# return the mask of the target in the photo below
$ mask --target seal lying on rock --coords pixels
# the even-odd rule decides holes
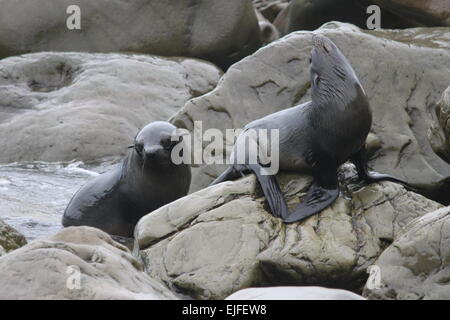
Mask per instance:
[[[173,142],[171,138],[177,128],[170,123],[158,121],[148,124],[136,136],[132,149],[120,164],[116,168],[97,177],[79,190],[74,196],[65,210],[62,220],[63,227],[76,226],[89,226],[98,228],[110,234],[125,237],[131,237],[138,220],[143,216],[166,204],[186,195],[189,189],[191,178],[190,166],[184,164],[176,165],[171,162],[171,151],[178,142]]]
[[[411,189],[408,184],[388,175],[368,171],[365,156],[365,141],[371,127],[372,116],[367,97],[353,69],[345,57],[333,42],[324,36],[312,35],[313,46],[310,71],[312,91],[312,101],[277,112],[249,123],[236,141],[231,158],[232,165],[211,184],[216,184],[223,181],[236,179],[246,172],[251,171],[256,174],[273,215],[282,218],[285,223],[296,222],[315,214],[331,205],[339,195],[337,172],[338,167],[349,159],[356,165],[359,176],[368,183],[384,180],[400,183]],[[246,146],[246,139],[252,139],[248,132],[263,129],[279,129],[279,168],[282,170],[313,174],[314,183],[309,190],[305,200],[290,213],[274,175],[264,175],[260,159],[255,163],[249,163],[247,154],[244,162],[238,163],[236,155],[239,151],[242,146]]]

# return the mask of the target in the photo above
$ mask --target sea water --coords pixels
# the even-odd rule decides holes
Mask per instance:
[[[82,162],[54,163],[37,162],[27,163],[14,163],[0,166],[0,219],[24,234],[28,240],[43,239],[55,233],[62,228],[61,219],[65,208],[76,191],[87,182],[103,172],[111,169],[118,160],[114,159],[99,163],[87,165]]]

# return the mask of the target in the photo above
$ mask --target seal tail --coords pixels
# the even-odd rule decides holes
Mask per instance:
[[[280,217],[283,219],[287,218],[289,214],[289,211],[285,200],[278,183],[274,175],[261,175],[262,167],[258,164],[249,164],[248,166],[250,170],[254,172],[260,184],[269,206],[272,213],[275,217]]]

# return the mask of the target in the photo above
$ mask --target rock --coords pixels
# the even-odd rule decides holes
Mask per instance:
[[[301,30],[315,30],[325,23],[332,21],[337,21],[351,23],[359,27],[367,29],[367,21],[370,16],[366,11],[368,6],[374,4],[366,0],[292,0],[289,5],[288,9],[287,18],[283,22],[287,25],[280,28],[286,32],[284,34],[294,31]],[[418,26],[395,15],[388,11],[381,11],[380,28],[410,28],[408,27]]]
[[[7,253],[11,251],[19,248],[27,244],[25,237],[19,232],[10,226],[0,219],[0,256]]]
[[[280,34],[276,27],[260,13],[256,10],[257,19],[258,17],[258,22],[260,27],[261,37],[263,45],[265,45],[278,39],[279,39],[280,35]]]
[[[51,0],[22,0],[19,6],[15,1],[1,0],[0,5],[0,58],[32,52],[43,51],[123,52],[132,52],[172,56],[188,56],[209,60],[225,68],[257,50],[260,46],[259,30],[251,0],[237,1],[207,0],[190,1],[180,0],[167,1],[153,0],[140,0],[118,1],[100,0],[93,2],[89,0],[80,0],[75,3],[71,0],[61,0],[56,3]],[[67,20],[72,21],[73,14],[66,14],[68,7],[75,4],[80,7],[81,30],[68,30]]]
[[[387,173],[420,186],[428,196],[443,202],[449,201],[450,185],[450,166],[432,151],[426,135],[430,120],[429,108],[434,106],[447,86],[450,73],[450,28],[421,28],[397,31],[364,32],[352,25],[340,23],[330,23],[315,31],[332,39],[349,60],[358,76],[369,98],[373,113],[372,131],[379,139],[381,147],[373,156],[369,165],[376,171]],[[311,47],[311,32],[294,32],[268,45],[230,68],[213,91],[189,101],[171,120],[178,126],[192,130],[194,121],[202,121],[203,129],[216,128],[222,130],[242,127],[249,122],[285,108],[310,100],[310,84],[309,63]],[[222,167],[210,165],[194,169],[191,190],[198,190],[207,185],[222,171]],[[371,57],[369,64],[367,56]]]
[[[418,218],[409,223],[396,237],[394,242],[384,251],[374,264],[379,267],[380,287],[367,284],[364,290],[364,295],[370,299],[395,299],[402,300],[407,299],[422,300],[435,299],[450,300],[450,207],[446,207]]]
[[[433,149],[435,153],[439,155],[443,159],[449,163],[450,163],[450,85],[444,92],[439,102],[435,105],[434,114],[432,111],[432,117],[433,121],[429,129],[428,134],[428,138]]]
[[[112,54],[61,53],[38,53],[16,57],[7,58],[0,61],[0,142],[2,149],[0,156],[0,164],[19,161],[63,161],[75,159],[86,161],[111,156],[124,155],[128,146],[140,128],[150,122],[157,120],[165,120],[182,107],[188,99],[205,93],[214,88],[221,74],[220,70],[209,63],[192,59],[170,59],[155,56]]]
[[[281,35],[284,35],[288,33],[288,25],[290,9],[290,8],[289,4],[288,6],[281,10],[273,22],[273,24],[279,31]]]
[[[365,300],[364,298],[354,293],[344,290],[323,288],[321,287],[268,287],[266,288],[252,288],[240,290],[226,298],[226,300]]]
[[[288,6],[289,2],[288,0],[253,0],[253,4],[256,10],[257,9],[269,22],[273,22],[277,17],[280,13],[282,11]]]
[[[380,5],[384,9],[388,10],[397,15],[403,18],[425,26],[450,26],[450,2],[447,0],[429,0],[425,1],[421,0],[376,0],[372,3]]]
[[[165,287],[150,278],[143,272],[141,263],[134,259],[126,248],[115,242],[105,233],[97,229],[86,227],[66,228],[49,239],[33,242],[24,247],[6,255],[0,258],[0,288],[0,300],[33,299],[75,299],[79,300],[96,299],[176,299]]]
[[[404,225],[415,218],[442,206],[419,195],[406,191],[402,186],[387,182],[376,184],[354,191],[347,186],[342,188],[344,194],[349,193],[346,197],[341,196],[331,207],[301,223],[287,225],[267,212],[263,196],[253,174],[236,181],[231,181],[212,186],[182,198],[155,211],[141,219],[135,229],[136,247],[134,253],[139,252],[144,262],[146,271],[152,278],[160,279],[170,288],[199,299],[223,299],[235,291],[254,286],[320,286],[356,290],[360,289],[367,278],[366,268],[371,265]],[[290,208],[294,207],[304,195],[311,182],[311,177],[280,174],[277,177],[287,198]]]

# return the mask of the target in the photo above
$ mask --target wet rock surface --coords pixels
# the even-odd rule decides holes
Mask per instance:
[[[4,222],[0,218],[0,256],[1,256],[9,252],[19,248],[27,244],[27,242],[24,236],[16,230]]]

